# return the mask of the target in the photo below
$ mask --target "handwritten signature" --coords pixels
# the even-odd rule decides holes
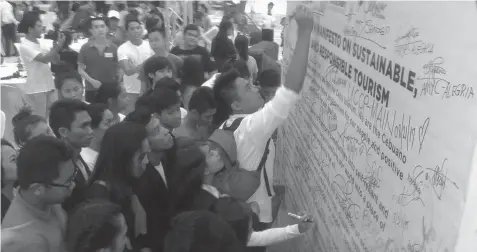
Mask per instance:
[[[376,1],[359,1],[358,6],[358,12],[363,6],[364,12],[365,13],[371,13],[372,15],[373,16],[380,19],[385,19],[385,17],[383,14],[384,11],[387,6],[387,4],[382,2]]]
[[[337,86],[346,86],[347,84],[347,80],[344,78],[339,77],[340,72],[337,67],[338,66],[332,65],[330,65],[325,71],[325,80],[336,85]]]
[[[404,35],[398,36],[395,40],[395,51],[398,55],[402,57],[405,55],[413,54],[414,55],[426,54],[433,53],[434,49],[434,44],[430,43],[427,43],[422,40],[417,40],[420,34],[417,28],[411,27]]]
[[[358,38],[368,41],[382,48],[382,49],[386,49],[386,47],[372,39],[363,36],[364,33],[369,34],[385,35],[389,33],[390,29],[390,27],[386,26],[382,27],[376,26],[372,24],[372,20],[363,21],[357,20],[358,28],[354,27],[353,25],[349,26],[346,26],[343,31],[344,35],[346,36]]]
[[[350,180],[346,180],[341,174],[336,174],[334,182],[333,180],[332,187],[333,191],[336,191],[336,196],[342,209],[345,211],[345,215],[349,218],[359,219],[358,218],[361,208],[359,205],[355,204],[351,197],[352,193],[354,192],[354,188],[353,184]]]
[[[424,168],[423,166],[419,165],[414,168],[414,173],[419,170],[418,176],[416,176],[416,179],[423,174],[425,179],[432,188],[434,193],[439,200],[442,200],[443,193],[446,188],[447,183],[449,183],[459,190],[458,184],[447,177],[448,171],[445,167],[448,159],[444,158],[441,165],[437,165],[433,168]]]

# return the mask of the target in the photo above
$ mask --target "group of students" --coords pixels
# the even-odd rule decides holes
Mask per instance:
[[[203,70],[209,58],[195,57],[199,32],[195,25],[187,25],[184,30],[184,44],[170,50],[182,50],[183,65],[178,69],[164,52],[164,32],[155,26],[148,31],[148,44],[155,54],[140,64],[125,70],[135,74],[141,81],[141,92],[134,101],[132,111],[123,116],[122,112],[132,103],[124,86],[112,80],[104,82],[88,95],[88,103],[83,100],[82,74],[72,71],[57,74],[54,80],[59,99],[50,106],[48,120],[28,109],[21,110],[13,119],[15,143],[20,147],[18,153],[8,141],[2,139],[2,248],[6,251],[123,251],[127,249],[131,251],[201,252],[206,251],[264,251],[266,246],[296,237],[313,226],[312,217],[305,214],[298,224],[280,228],[270,228],[272,221],[273,173],[275,154],[274,132],[286,119],[291,109],[299,98],[307,68],[310,38],[313,27],[313,15],[300,5],[293,16],[298,25],[296,48],[283,84],[275,71],[263,71],[256,77],[250,69],[249,58],[239,39],[234,42],[226,40],[227,32],[211,42],[217,53],[212,55],[219,68],[219,72]],[[140,29],[133,28],[138,21],[130,19],[126,29],[139,38]],[[94,37],[95,22],[101,27],[101,19],[92,19],[91,28]],[[260,86],[269,79],[279,82],[269,87]],[[229,49],[231,45],[239,52],[239,57]],[[130,62],[119,60],[126,67]],[[271,77],[260,80],[262,75]]]

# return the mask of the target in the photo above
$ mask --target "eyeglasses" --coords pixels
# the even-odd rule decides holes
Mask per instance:
[[[73,183],[78,173],[78,169],[76,168],[75,167],[74,172],[73,174],[68,181],[63,184],[52,183],[48,184],[51,186],[67,188],[69,189]]]

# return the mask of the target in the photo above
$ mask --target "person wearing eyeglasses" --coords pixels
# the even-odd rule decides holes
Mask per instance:
[[[52,136],[46,136],[42,135],[29,140],[20,151],[17,160],[17,180],[19,184],[19,189],[16,196],[14,197],[2,223],[2,235],[9,234],[9,230],[21,227],[21,231],[16,234],[24,238],[13,239],[6,243],[2,243],[2,251],[65,251],[63,240],[67,217],[60,204],[69,197],[75,185],[74,181],[77,171],[73,162],[73,150],[64,142]]]

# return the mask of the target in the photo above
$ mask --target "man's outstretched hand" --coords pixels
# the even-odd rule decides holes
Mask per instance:
[[[313,29],[314,22],[313,13],[306,7],[302,5],[299,5],[295,10],[292,16],[295,20],[298,26],[298,29],[308,31],[312,31]]]

